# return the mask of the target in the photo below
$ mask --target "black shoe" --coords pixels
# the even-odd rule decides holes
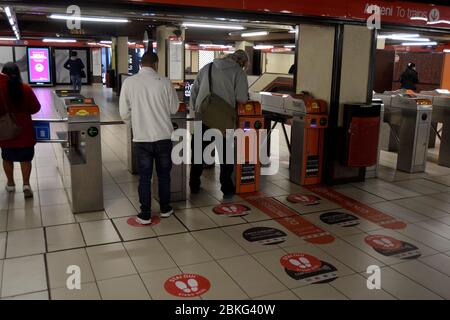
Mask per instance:
[[[231,192],[224,192],[223,199],[229,199],[233,198],[233,197],[235,194],[235,192],[233,191]]]
[[[190,190],[191,194],[198,194],[200,191],[200,186],[194,186],[190,185]]]
[[[161,212],[160,216],[163,218],[169,218],[174,212],[173,208],[170,206],[166,206],[168,207],[161,208]]]
[[[136,220],[139,224],[144,225],[150,225],[152,223],[151,214],[147,214],[141,213],[137,216]]]

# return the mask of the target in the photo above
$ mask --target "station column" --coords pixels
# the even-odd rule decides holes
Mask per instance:
[[[169,76],[168,71],[169,73],[168,66],[169,64],[167,50],[168,50],[168,41],[172,40],[177,41],[184,43],[185,35],[185,31],[186,30],[171,26],[158,26],[156,34],[157,49],[157,53],[159,58],[158,73],[163,76]],[[182,61],[181,65],[184,73],[184,47],[182,51],[183,53],[181,57]]]

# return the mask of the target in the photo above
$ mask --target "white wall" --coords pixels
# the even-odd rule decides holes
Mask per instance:
[[[275,73],[288,74],[290,68],[294,63],[295,57],[294,53],[265,53],[263,61],[263,72],[271,73]]]

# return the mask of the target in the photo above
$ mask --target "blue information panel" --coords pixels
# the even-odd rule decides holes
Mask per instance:
[[[37,141],[48,140],[50,140],[50,123],[48,122],[37,122],[33,124],[34,126]]]

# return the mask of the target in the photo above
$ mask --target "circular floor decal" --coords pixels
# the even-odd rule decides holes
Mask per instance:
[[[161,221],[160,217],[156,216],[154,217],[152,217],[152,224],[148,225],[143,225],[139,223],[136,221],[136,217],[131,217],[127,220],[127,224],[134,227],[149,227],[153,226],[158,225]]]
[[[307,254],[299,253],[289,254],[284,256],[280,259],[280,263],[287,269],[297,272],[311,272],[316,270],[320,268],[321,261],[313,256]]]
[[[240,204],[222,204],[213,208],[213,212],[219,215],[225,215],[229,217],[239,217],[248,215],[251,211],[252,210],[248,207],[244,205]]]
[[[385,256],[394,257],[401,259],[414,259],[420,257],[421,255],[419,248],[407,242],[401,241],[392,237],[388,236],[380,235],[373,235],[365,238],[365,242],[370,246],[377,252]]]
[[[211,286],[209,280],[202,276],[195,274],[181,274],[172,277],[165,282],[164,287],[167,292],[174,296],[178,297],[187,298],[201,296],[209,290]]]
[[[306,194],[292,194],[287,197],[287,200],[292,203],[301,203],[305,205],[314,205],[319,204],[321,199],[318,197],[314,195]]]
[[[285,269],[285,272],[292,278],[296,280],[303,281],[310,284],[315,283],[326,283],[335,280],[338,276],[337,270],[334,266],[315,257],[304,253],[293,253],[283,256],[280,260],[280,262]]]
[[[332,225],[336,225],[342,227],[350,227],[358,225],[360,222],[359,218],[353,215],[347,213],[341,212],[328,212],[320,215],[320,220],[327,224]]]
[[[264,245],[273,245],[285,242],[287,237],[286,233],[280,230],[274,228],[266,227],[256,227],[254,228],[250,228],[243,232],[244,239],[250,242],[254,243],[258,243]]]

